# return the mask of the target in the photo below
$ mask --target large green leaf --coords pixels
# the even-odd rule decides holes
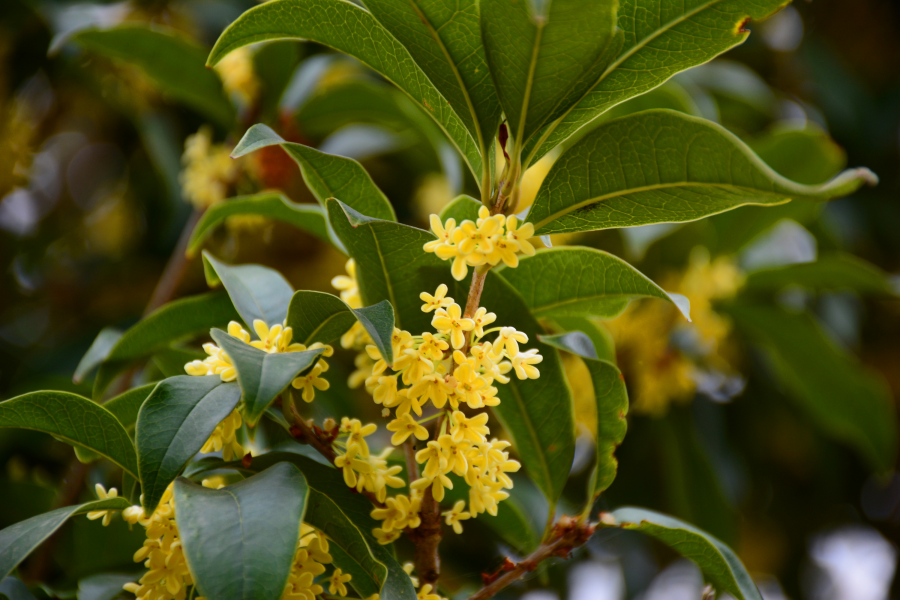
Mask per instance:
[[[615,342],[612,336],[608,330],[596,321],[585,317],[558,317],[553,319],[558,331],[579,331],[587,335],[593,345],[595,353],[597,358],[615,364],[616,360]]]
[[[245,265],[233,266],[220,262],[207,252],[203,252],[204,264],[207,281],[211,286],[221,283],[225,288],[234,306],[241,318],[253,332],[253,322],[258,319],[270,326],[284,322],[293,291],[290,285],[278,271],[259,265]]]
[[[139,459],[138,468],[143,491],[143,506],[148,513],[154,510],[168,485],[176,478],[188,461],[198,453],[218,424],[231,413],[240,400],[241,394],[240,388],[235,383],[223,383],[218,376],[189,376],[185,375],[167,379],[159,383],[141,407],[136,423],[135,436]]]
[[[442,208],[439,214],[441,221],[445,223],[448,218],[454,218],[457,224],[461,224],[465,220],[469,220],[476,221],[482,203],[467,195],[460,195]]]
[[[322,205],[328,198],[336,198],[364,214],[387,220],[396,220],[396,216],[389,200],[374,183],[363,167],[356,161],[348,158],[324,153],[303,144],[287,142],[266,125],[259,124],[249,128],[233,151],[232,156],[236,158],[265,147],[279,145],[298,165],[305,181],[315,197]]]
[[[540,189],[528,217],[539,234],[583,231],[658,223],[692,221],[748,204],[767,205],[781,204],[792,200],[825,200],[850,194],[864,184],[876,184],[877,178],[865,168],[848,170],[826,184],[814,186],[800,185],[779,175],[757,158],[741,140],[717,124],[669,110],[651,110],[606,122],[565,152],[552,167]]]
[[[854,447],[868,462],[874,470],[883,471],[892,467],[897,453],[897,423],[891,395],[883,381],[863,369],[853,358],[842,351],[809,314],[790,314],[776,307],[745,304],[734,304],[724,307],[740,330],[762,346],[769,358],[775,373],[789,393],[825,433]]]
[[[651,280],[625,261],[607,252],[586,247],[562,247],[538,251],[534,256],[521,258],[517,268],[501,270],[501,274],[519,293],[535,317],[543,318],[584,316],[589,317],[613,318],[622,312],[634,297],[655,297],[675,304],[671,297]],[[684,316],[689,319],[689,313],[685,311]]]
[[[763,600],[752,579],[734,552],[719,540],[683,521],[652,511],[640,508],[624,507],[610,513],[619,527],[636,530],[658,539],[698,565],[707,581],[720,593],[729,593],[738,600]]]
[[[623,376],[617,367],[612,363],[597,359],[596,349],[587,334],[581,331],[573,331],[551,336],[542,336],[540,341],[580,356],[584,361],[590,375],[596,400],[597,420],[595,447],[596,463],[589,484],[589,497],[592,502],[613,483],[617,472],[618,462],[614,455],[615,449],[623,442],[627,429],[626,415],[629,405],[627,392]]]
[[[482,38],[489,66],[503,110],[509,122],[510,134],[519,147],[546,123],[559,116],[579,100],[594,84],[618,52],[621,42],[621,36],[615,36],[617,0],[554,0],[550,2],[531,2],[512,0],[480,0]]]
[[[748,19],[762,20],[785,5],[784,0],[691,0],[675,3],[664,0],[621,0],[618,12],[618,26],[624,34],[624,42],[616,59],[609,64],[587,93],[554,122],[547,125],[525,151],[531,158],[527,164],[535,161],[617,104],[657,87],[677,73],[706,62],[745,40],[749,32],[742,27]]]
[[[196,110],[223,127],[230,127],[234,120],[235,110],[224,94],[220,80],[216,74],[204,66],[208,50],[184,36],[169,30],[129,24],[110,29],[91,29],[80,31],[70,39],[92,52],[137,66],[166,94]]]
[[[30,592],[27,586],[20,580],[11,576],[9,576],[4,579],[0,580],[0,600],[36,600],[34,595]]]
[[[411,0],[407,2],[398,2],[391,0],[365,0],[365,4],[374,15],[407,49],[416,62],[447,100],[454,110],[476,134],[481,154],[486,155],[500,121],[501,110],[487,64],[479,26],[479,3],[475,0],[463,0],[451,3],[444,0]]]
[[[218,490],[203,487],[181,477],[175,482],[176,519],[187,562],[199,592],[205,597],[217,600],[277,600],[283,593],[296,551],[309,492],[304,476],[293,464],[280,463],[252,477]]]
[[[339,298],[331,294],[323,292],[301,290],[294,293],[288,309],[286,325],[292,328],[292,339],[297,342],[308,346],[318,341],[324,344],[332,344],[351,328],[357,319],[348,305]]]
[[[215,45],[208,59],[208,64],[214,65],[230,52],[245,45],[272,39],[302,39],[324,44],[358,59],[393,82],[415,102],[424,108],[441,127],[460,152],[477,178],[481,176],[482,162],[473,123],[459,116],[418,65],[405,47],[395,38],[367,11],[346,0],[282,0],[274,4],[268,3],[249,10],[227,28]]]
[[[894,291],[886,274],[872,264],[851,255],[838,253],[819,257],[815,262],[794,264],[755,271],[748,275],[744,287],[745,292],[775,292],[790,286],[800,286],[818,291],[851,290],[862,294],[891,295]]]
[[[221,330],[213,329],[211,335],[213,339],[228,355],[237,372],[237,379],[243,392],[244,414],[248,426],[254,427],[264,412],[284,389],[299,375],[313,366],[325,349],[323,348],[298,352],[270,353],[260,350]]]
[[[48,538],[71,517],[96,510],[122,510],[129,507],[130,503],[124,498],[119,497],[60,508],[31,518],[6,528],[0,532],[0,581],[4,578],[39,545]]]
[[[0,428],[16,428],[29,429],[48,433],[61,440],[93,452],[114,462],[133,475],[138,474],[138,462],[134,447],[123,426],[114,415],[101,406],[88,399],[73,393],[58,391],[38,391],[19,396],[0,403]]]
[[[227,295],[221,291],[187,297],[168,303],[131,327],[112,348],[101,366],[94,383],[93,393],[94,399],[99,399],[116,376],[120,372],[129,365],[168,347],[173,342],[199,334],[208,332],[210,328],[223,325],[239,317]]]
[[[215,204],[204,212],[193,231],[188,246],[187,254],[193,256],[218,225],[230,217],[237,215],[249,215],[260,216],[292,225],[328,243],[333,243],[329,235],[324,212],[321,206],[310,204],[299,204],[291,201],[279,192],[265,192],[250,196],[240,196]]]
[[[105,402],[102,406],[116,417],[126,431],[130,431],[135,423],[141,406],[157,384],[151,383],[128,391]],[[79,460],[86,463],[103,458],[98,454],[91,450],[76,446],[75,451]]]
[[[108,356],[112,349],[118,342],[121,338],[123,334],[120,330],[109,327],[105,327],[98,334],[94,341],[80,361],[73,376],[73,382],[77,383],[81,383],[87,374],[102,363]]]

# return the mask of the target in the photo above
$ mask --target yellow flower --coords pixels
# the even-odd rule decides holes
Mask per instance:
[[[436,594],[432,593],[433,587],[431,584],[425,584],[419,591],[417,596],[417,600],[445,600],[445,599]]]
[[[419,582],[418,578],[412,575],[415,568],[415,565],[411,562],[406,562],[402,567],[408,576],[409,575],[411,581],[413,585],[413,587],[418,588],[419,586]]]
[[[458,500],[451,510],[443,512],[442,514],[445,518],[445,523],[453,528],[454,532],[458,534],[462,533],[463,529],[462,525],[459,521],[471,519],[470,513],[464,511],[465,505],[465,500]]]
[[[388,466],[387,458],[393,451],[392,446],[384,449],[379,456],[370,455],[367,460],[370,466],[370,471],[360,474],[356,486],[357,492],[365,490],[376,495],[376,497],[380,502],[384,502],[387,494],[387,487],[398,488],[405,487],[406,482],[397,476],[402,470],[401,465]]]
[[[206,208],[224,200],[228,194],[228,189],[240,173],[239,163],[229,157],[230,151],[222,145],[213,145],[211,129],[205,126],[195,134],[187,138],[182,161],[184,168],[179,177],[185,199],[199,209]]]
[[[486,308],[480,307],[472,318],[474,325],[473,331],[476,336],[480,338],[484,335],[484,327],[494,322],[497,318],[495,313],[488,313]]]
[[[425,303],[422,307],[422,311],[427,313],[439,308],[444,308],[455,302],[452,298],[445,296],[449,288],[444,284],[440,284],[436,290],[433,296],[425,292],[420,293],[420,299]]]
[[[518,331],[512,327],[502,327],[497,339],[494,344],[494,351],[499,352],[504,349],[508,358],[513,358],[518,354],[519,350],[518,344],[521,343],[523,344],[528,342],[528,338],[526,334]]]
[[[347,276],[341,275],[337,276],[332,279],[332,286],[340,291],[340,297],[350,308],[357,309],[362,308],[363,305],[356,275],[356,265],[354,259],[350,258],[346,264],[345,268],[347,272]]]
[[[468,462],[466,456],[466,452],[470,444],[466,441],[455,441],[448,433],[440,436],[437,440],[446,459],[448,468],[457,475],[464,477],[468,469]]]
[[[441,333],[449,335],[452,347],[456,349],[462,348],[465,344],[465,332],[472,331],[476,325],[471,318],[466,318],[462,317],[462,311],[459,305],[454,303],[445,309],[439,309],[432,321],[432,326]]]
[[[257,97],[259,90],[259,83],[254,75],[253,62],[253,57],[247,46],[231,52],[216,65],[214,69],[222,80],[224,90],[231,96],[236,97],[246,106],[251,105]]]
[[[453,489],[453,482],[443,473],[438,473],[435,477],[431,478],[427,477],[423,477],[413,482],[410,486],[411,489],[425,491],[430,485],[432,489],[432,496],[436,501],[441,502],[445,495],[445,489]]]
[[[387,531],[381,528],[374,528],[372,532],[378,543],[382,545],[390,544],[391,543],[400,537],[402,531],[394,530]]]
[[[420,440],[427,440],[429,435],[427,429],[415,421],[408,412],[401,417],[390,422],[387,426],[387,430],[395,432],[391,439],[391,443],[396,446],[403,444],[411,435]]]
[[[353,446],[359,447],[359,454],[366,458],[369,456],[369,448],[364,438],[372,434],[377,430],[377,426],[371,423],[363,426],[358,419],[351,419],[343,417],[341,423],[341,433],[348,434],[347,445],[348,451]]]
[[[539,369],[531,365],[542,363],[543,357],[538,354],[538,350],[533,348],[515,355],[512,359],[512,366],[515,371],[517,376],[520,380],[529,379],[538,379],[540,375]]]
[[[426,448],[418,451],[415,456],[417,462],[421,464],[426,463],[425,469],[423,471],[423,475],[429,479],[435,478],[439,473],[447,472],[447,462],[439,443],[433,440],[428,442]]]
[[[239,458],[244,455],[244,450],[241,444],[237,440],[236,435],[242,425],[242,419],[239,411],[236,409],[218,425],[199,452],[204,453],[208,453],[221,451],[225,461],[232,461],[235,457]]]
[[[517,241],[507,238],[500,237],[494,244],[494,248],[487,256],[487,262],[493,265],[497,265],[502,261],[505,265],[511,268],[517,267],[519,263],[519,259],[517,253],[521,247]]]
[[[442,224],[438,215],[432,213],[430,220],[431,229],[438,239],[426,243],[423,248],[425,252],[436,252],[440,247],[444,246],[451,245],[454,232],[456,228],[456,220],[451,218],[446,221],[446,224]]]
[[[422,409],[423,401],[412,396],[407,388],[399,391],[394,399],[390,402],[385,402],[385,406],[389,408],[397,407],[395,412],[397,417],[401,417],[408,414],[413,410],[418,416],[422,416]]]
[[[376,404],[381,404],[386,403],[386,406],[393,406],[396,401],[398,393],[398,384],[396,375],[384,376],[378,377],[376,386],[373,392],[373,398]]]
[[[470,364],[466,362],[455,369],[453,376],[456,382],[456,394],[457,398],[467,403],[470,408],[480,408],[484,406],[483,397],[483,393],[490,386],[484,378],[477,374]]]
[[[342,469],[344,480],[348,487],[356,487],[358,480],[357,474],[366,474],[371,472],[372,468],[370,463],[359,456],[359,445],[348,446],[346,453],[337,456],[334,463],[336,467]]]
[[[445,341],[435,337],[432,333],[425,332],[422,336],[422,342],[416,351],[424,358],[433,361],[438,361],[443,359],[444,352],[449,348],[449,344]]]
[[[102,518],[102,524],[104,527],[110,524],[113,514],[117,511],[109,510],[100,510],[98,511],[91,511],[87,513],[87,518],[90,520],[94,520]],[[115,498],[119,496],[116,488],[110,488],[109,493],[99,482],[95,486],[95,490],[99,500],[104,500],[110,498]]]
[[[399,531],[409,527],[413,528],[418,527],[421,522],[418,512],[418,508],[412,500],[406,495],[401,494],[387,499],[384,508],[376,508],[371,511],[371,518],[382,521],[382,531],[389,532],[395,529]]]
[[[519,227],[517,225],[517,219],[514,215],[507,218],[506,223],[506,238],[518,244],[518,250],[522,253],[528,256],[533,256],[535,253],[535,249],[528,240],[534,236],[534,225],[531,223],[526,223]]]
[[[307,403],[312,402],[315,396],[315,389],[324,391],[330,388],[330,383],[325,379],[319,376],[326,370],[327,366],[324,362],[320,360],[307,375],[298,377],[293,380],[291,385],[297,389],[302,389],[301,397]]]
[[[430,399],[436,408],[442,408],[446,402],[451,390],[443,375],[437,373],[433,373],[423,377],[415,384],[410,388],[408,393],[410,397],[419,399],[423,403]]]
[[[451,416],[451,435],[453,440],[458,443],[465,440],[473,444],[478,444],[485,441],[485,437],[491,433],[487,426],[488,418],[488,413],[481,413],[468,419],[462,411],[454,411]]]
[[[336,568],[329,579],[329,594],[337,594],[342,597],[346,596],[348,592],[345,583],[349,582],[353,577],[349,574],[343,574],[341,568]]]

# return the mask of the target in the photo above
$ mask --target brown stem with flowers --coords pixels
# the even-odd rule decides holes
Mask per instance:
[[[440,575],[440,559],[438,550],[442,535],[440,505],[433,497],[431,485],[424,490],[419,516],[421,521],[418,527],[408,532],[409,537],[415,546],[415,558],[416,572],[421,584],[430,584],[436,587],[436,583]],[[447,411],[442,411],[441,415],[437,420],[435,427],[434,440],[439,437],[447,415]],[[410,474],[410,483],[412,483],[412,475]]]

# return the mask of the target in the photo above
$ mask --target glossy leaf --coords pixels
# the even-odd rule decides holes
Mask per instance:
[[[500,122],[501,110],[487,64],[479,26],[479,2],[472,0],[450,3],[440,0],[413,0],[409,2],[397,2],[390,0],[367,0],[363,3],[374,15],[408,50],[412,57],[446,99],[470,130],[475,132],[481,154],[486,155]]]
[[[220,292],[215,292],[187,297],[166,304],[127,330],[109,353],[101,366],[94,383],[93,394],[94,398],[99,400],[117,375],[129,365],[167,347],[173,342],[207,332],[211,327],[220,326],[239,317],[227,295]]]
[[[248,130],[232,152],[234,158],[240,157],[262,148],[278,145],[298,164],[306,184],[320,203],[324,205],[325,201],[330,198],[336,198],[358,211],[386,220],[397,220],[393,208],[389,200],[374,183],[363,167],[354,160],[340,156],[328,154],[302,144],[287,142],[266,125],[258,124]]]
[[[762,600],[762,597],[745,568],[732,550],[719,540],[687,523],[665,515],[641,508],[626,507],[615,510],[611,514],[619,527],[640,531],[659,540],[697,564],[707,581],[720,593],[729,593],[738,600]]]
[[[897,423],[891,395],[883,381],[865,370],[851,357],[841,350],[809,314],[792,314],[776,307],[735,303],[724,308],[739,328],[763,348],[777,377],[789,393],[825,433],[850,445],[863,456],[874,470],[883,471],[893,466],[897,451]]]
[[[72,516],[84,514],[91,511],[107,509],[114,510],[122,510],[129,507],[130,503],[124,498],[119,497],[60,508],[31,518],[15,524],[0,531],[0,579],[4,579],[10,573],[36,548],[56,531]]]
[[[15,428],[28,429],[47,433],[67,443],[86,449],[112,461],[136,477],[138,471],[138,463],[134,447],[123,426],[114,415],[101,406],[88,399],[73,393],[58,391],[40,391],[19,396],[0,403],[0,428]]]
[[[240,400],[241,390],[235,383],[223,383],[218,376],[189,376],[185,375],[167,379],[159,383],[141,407],[136,423],[135,440],[139,458],[139,471],[143,492],[143,507],[149,513],[155,509],[167,486],[177,477],[188,461],[198,453],[218,424],[231,413]]]
[[[286,325],[292,328],[292,341],[308,346],[316,342],[320,342],[324,344],[332,344],[351,328],[356,319],[348,305],[335,295],[323,292],[301,290],[294,293],[288,309]]]
[[[608,330],[600,324],[591,319],[584,317],[556,317],[553,321],[558,327],[559,331],[580,331],[586,335],[592,343],[598,359],[607,361],[616,364],[616,359],[615,342]]]
[[[270,326],[284,322],[293,291],[290,285],[278,271],[258,265],[243,265],[233,266],[221,262],[207,252],[203,252],[204,266],[208,284],[212,286],[221,283],[225,288],[236,310],[253,335],[253,322],[258,319]]]
[[[243,393],[244,417],[249,427],[254,427],[264,412],[284,389],[299,375],[313,366],[325,349],[323,348],[298,352],[269,353],[251,346],[221,330],[213,329],[211,335],[213,339],[228,355],[237,372],[237,379]]]
[[[878,179],[865,168],[848,170],[826,184],[814,186],[801,185],[781,177],[756,157],[742,141],[719,125],[672,111],[652,110],[606,122],[572,147],[556,161],[540,189],[528,217],[539,234],[583,231],[658,223],[691,221],[749,204],[766,205],[782,204],[790,200],[825,200],[850,194],[864,184],[874,184]]]
[[[102,406],[116,417],[128,433],[132,429],[135,423],[141,406],[157,384],[152,383],[128,391],[107,401]],[[76,455],[81,462],[87,463],[102,458],[102,456],[93,451],[80,447],[75,447]]]
[[[675,4],[664,0],[619,0],[618,26],[622,33],[623,42],[615,60],[610,63],[587,93],[554,122],[545,127],[526,149],[526,155],[531,157],[527,164],[535,161],[617,104],[655,88],[677,73],[704,63],[744,41],[750,33],[743,27],[748,19],[762,20],[784,6],[784,0],[692,0]]]
[[[127,583],[136,581],[139,578],[133,574],[107,573],[100,573],[83,578],[78,581],[78,585],[77,600],[114,600],[122,594],[123,585]]]
[[[520,147],[547,122],[559,116],[587,92],[618,52],[622,39],[615,37],[617,0],[586,2],[579,0],[554,0],[550,2],[529,2],[510,0],[480,0],[482,36],[488,61],[499,99],[509,124],[510,135]]]
[[[744,287],[745,292],[775,292],[790,286],[799,286],[817,291],[831,291],[850,290],[861,294],[884,295],[892,295],[894,291],[886,274],[872,264],[848,254],[834,254],[819,257],[815,262],[793,264],[769,269],[758,270],[748,274]]]
[[[609,253],[591,248],[572,246],[538,251],[534,256],[520,258],[519,267],[512,269],[506,268],[500,273],[520,294],[534,316],[544,318],[581,316],[586,317],[612,318],[621,313],[634,297],[653,297],[674,303],[672,298],[655,283],[626,262]],[[684,316],[689,320],[689,312],[685,311]]]
[[[81,383],[87,374],[100,365],[108,356],[112,349],[121,338],[123,334],[120,330],[109,327],[104,327],[99,333],[77,366],[73,378],[74,383]]]
[[[478,211],[483,204],[472,197],[465,195],[460,195],[442,208],[439,216],[442,222],[446,222],[447,219],[452,218],[456,220],[457,225],[461,224],[464,220],[470,220],[474,222],[478,217]]]
[[[227,28],[215,45],[208,59],[208,65],[215,65],[228,53],[245,45],[272,39],[288,39],[307,40],[326,45],[356,58],[394,83],[429,114],[441,127],[465,159],[473,173],[480,177],[482,166],[482,158],[478,150],[477,136],[453,109],[414,60],[407,49],[382,26],[371,13],[345,0],[283,0],[276,4],[264,4],[250,9]]]
[[[240,196],[213,205],[204,212],[193,231],[188,246],[188,255],[193,256],[218,225],[230,217],[240,215],[260,216],[292,225],[328,243],[334,243],[328,234],[326,219],[322,207],[311,204],[299,204],[291,201],[279,192],[264,192],[250,196]]]
[[[218,600],[277,600],[283,593],[298,544],[301,523],[306,509],[309,491],[304,476],[295,466],[288,463],[280,463],[252,477],[218,490],[203,487],[183,478],[176,480],[174,492],[177,508],[176,519],[186,558],[200,595]]]
[[[92,52],[136,66],[166,94],[192,108],[222,126],[229,127],[235,118],[234,108],[226,97],[218,76],[204,66],[207,50],[188,38],[174,31],[137,25],[122,25],[111,29],[88,29],[73,35],[72,41]]]
[[[27,586],[20,580],[11,576],[9,576],[4,579],[0,580],[0,600],[36,600],[34,595],[30,592]]]

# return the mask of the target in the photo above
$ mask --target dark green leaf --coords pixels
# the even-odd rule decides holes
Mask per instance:
[[[235,215],[252,215],[261,216],[289,224],[326,242],[333,243],[328,233],[327,225],[323,209],[318,205],[294,203],[278,192],[264,192],[256,195],[237,197],[215,204],[204,212],[193,231],[188,247],[188,255],[193,255],[213,231],[215,227],[228,218]]]
[[[598,359],[610,362],[616,364],[616,354],[614,342],[612,336],[607,329],[600,324],[588,318],[582,317],[556,317],[553,321],[558,326],[558,330],[563,331],[580,331],[587,335],[590,339],[592,343]]]
[[[157,383],[152,383],[128,391],[107,401],[102,406],[117,418],[126,431],[130,431],[135,424],[140,407],[155,387]],[[75,446],[75,453],[80,461],[86,463],[101,459],[101,455],[91,450]]]
[[[196,110],[221,126],[230,127],[235,117],[234,109],[225,96],[218,76],[204,66],[207,50],[189,39],[173,31],[136,25],[124,25],[111,29],[91,29],[82,31],[72,36],[72,41],[92,52],[137,66],[166,94]]]
[[[717,55],[743,42],[749,33],[743,26],[748,19],[761,20],[784,6],[784,0],[763,0],[752,2],[745,0],[693,0],[679,3],[639,0],[621,0],[618,12],[618,27],[623,31],[623,44],[616,59],[609,64],[587,93],[558,119],[544,128],[526,150],[529,165],[617,104],[657,87],[679,72],[707,62]]]
[[[374,344],[388,364],[393,363],[392,344],[391,338],[393,333],[395,317],[393,308],[388,300],[384,300],[374,305],[352,311],[372,339]]]
[[[34,596],[29,590],[27,586],[15,577],[10,576],[0,581],[0,599],[7,600],[36,600]]]
[[[205,352],[193,349],[177,348],[170,347],[159,351],[153,355],[152,359],[154,364],[159,370],[164,378],[185,374],[185,365],[195,360],[204,360],[209,357]]]
[[[277,4],[264,4],[249,10],[225,30],[210,54],[207,64],[214,65],[230,52],[245,45],[272,39],[302,39],[324,44],[358,59],[393,82],[415,102],[424,108],[441,127],[463,156],[473,173],[480,177],[482,169],[482,158],[478,150],[477,138],[416,63],[406,48],[395,38],[368,12],[349,2],[342,0],[283,0]]]
[[[36,516],[6,528],[0,532],[0,577],[4,578],[39,545],[49,537],[71,517],[96,510],[122,510],[129,507],[130,503],[124,498],[120,497],[61,508]]]
[[[148,513],[154,510],[168,485],[175,479],[188,461],[198,453],[218,424],[231,413],[240,400],[241,394],[240,388],[235,383],[223,383],[218,376],[185,376],[172,377],[160,382],[143,404],[137,418],[135,436],[139,459],[139,471],[143,492],[143,506]]]
[[[574,316],[612,318],[621,313],[632,299],[638,297],[653,297],[675,303],[671,297],[652,281],[626,262],[606,252],[586,247],[563,247],[539,251],[534,256],[521,258],[517,268],[503,270],[501,274],[521,295],[535,317],[570,317]],[[689,311],[684,311],[684,316],[689,320]]]
[[[86,398],[73,393],[58,391],[40,391],[19,396],[0,403],[0,428],[20,428],[46,432],[65,442],[91,451],[112,461],[135,476],[138,472],[138,463],[134,447],[121,423],[108,410]]]
[[[308,487],[302,473],[292,464],[280,463],[259,474],[219,490],[208,489],[180,477],[175,484],[176,519],[186,558],[199,592],[205,597],[221,600],[277,600],[283,593],[296,551],[300,533],[300,525],[307,507]]]
[[[120,330],[110,327],[106,327],[101,330],[79,363],[73,376],[74,383],[81,383],[86,375],[101,364],[107,357],[112,349],[121,338],[123,334]]]
[[[500,101],[509,123],[510,135],[520,147],[547,122],[559,116],[579,100],[594,84],[618,52],[622,38],[615,36],[617,1],[554,0],[550,2],[529,2],[510,0],[480,0],[481,28],[487,59]]]
[[[482,203],[467,195],[460,195],[442,208],[439,216],[442,222],[446,222],[447,219],[454,218],[457,224],[461,224],[465,220],[477,221],[479,208],[483,206]]]
[[[791,286],[799,286],[819,291],[851,290],[862,294],[889,295],[894,293],[886,274],[875,266],[849,254],[833,254],[820,257],[816,262],[794,264],[752,272],[747,277],[744,288],[745,292],[775,292]]]
[[[761,162],[740,139],[716,124],[672,111],[653,110],[617,119],[603,124],[562,155],[553,166],[538,193],[528,217],[539,234],[583,231],[657,223],[691,221],[749,204],[768,205],[781,204],[791,200],[825,200],[850,194],[864,184],[876,184],[877,178],[865,168],[848,170],[824,185],[807,186],[785,179]]]
[[[290,285],[280,273],[272,269],[258,265],[246,265],[232,266],[221,262],[205,251],[203,255],[207,282],[212,286],[220,282],[225,288],[235,308],[253,333],[253,322],[258,319],[270,326],[284,322],[293,291]]]
[[[738,600],[762,600],[762,597],[746,570],[732,550],[720,541],[706,533],[680,520],[642,508],[624,507],[610,513],[620,527],[639,531],[658,539],[698,565],[709,583],[720,593],[729,593]]]
[[[249,128],[231,154],[236,158],[262,148],[278,145],[298,164],[305,182],[319,202],[323,205],[328,198],[336,198],[362,213],[386,220],[396,220],[396,216],[389,200],[374,183],[363,167],[355,160],[325,153],[301,144],[287,142],[266,125],[259,124]]]
[[[133,574],[131,575],[116,573],[104,573],[91,576],[78,580],[78,587],[77,600],[113,600],[123,594],[123,585],[127,583],[136,581],[139,577]]]
[[[837,346],[809,314],[792,314],[775,307],[744,304],[734,304],[723,308],[739,328],[764,349],[778,378],[790,394],[825,433],[854,447],[876,471],[888,470],[894,463],[897,451],[897,423],[891,395],[883,381],[867,371]]]
[[[286,325],[292,328],[292,341],[308,346],[316,342],[331,344],[340,338],[354,323],[356,319],[350,308],[339,298],[331,294],[323,292],[301,290],[294,293],[288,309]]]
[[[314,365],[325,348],[297,352],[269,353],[251,346],[221,330],[213,329],[211,333],[212,338],[228,355],[237,372],[237,379],[243,392],[244,414],[248,426],[254,427],[264,412],[284,389],[299,375]]]
[[[145,318],[126,331],[110,352],[100,369],[94,383],[93,395],[95,399],[99,399],[118,373],[130,364],[166,348],[175,341],[208,332],[211,327],[221,326],[239,317],[227,295],[221,292],[217,292],[188,297],[168,303]]]

